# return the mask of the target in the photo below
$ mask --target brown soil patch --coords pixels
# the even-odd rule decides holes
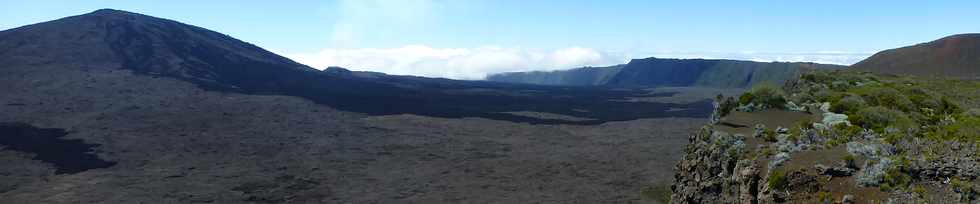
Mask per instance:
[[[796,123],[796,122],[808,119],[815,120],[819,119],[818,116],[803,112],[799,112],[780,110],[767,110],[763,111],[750,113],[746,112],[733,112],[721,121],[737,125],[743,125],[750,129],[756,124],[762,124],[766,125],[766,128],[785,127],[790,127]]]

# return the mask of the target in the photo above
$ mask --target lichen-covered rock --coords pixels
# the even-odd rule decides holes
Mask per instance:
[[[763,105],[761,105],[753,103],[750,102],[750,103],[740,106],[739,105],[736,109],[737,111],[746,112],[755,112],[765,110],[768,108]]]
[[[790,111],[803,112],[807,111],[807,110],[806,106],[801,106],[791,101],[789,101],[785,106],[786,109]]]
[[[824,112],[830,112],[830,110],[831,104],[828,102],[824,102],[819,104],[819,109]]]
[[[848,116],[844,114],[840,114],[831,112],[824,112],[823,114],[823,118],[821,122],[823,124],[829,126],[834,126],[842,124],[849,125],[847,126],[851,125],[849,121],[848,120]]]
[[[855,180],[859,185],[864,186],[878,186],[884,178],[887,170],[892,167],[893,161],[889,158],[881,158],[877,160],[872,160],[866,161],[864,165],[861,169],[855,176]]]

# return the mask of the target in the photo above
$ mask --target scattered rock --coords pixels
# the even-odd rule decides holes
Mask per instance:
[[[788,183],[789,188],[796,192],[803,192],[814,193],[820,191],[821,185],[817,180],[817,176],[810,174],[806,173],[806,171],[798,170],[799,171],[794,171],[787,175]]]
[[[764,137],[765,135],[765,125],[763,124],[756,124],[754,128],[754,130],[753,137],[758,138]]]
[[[789,132],[789,128],[779,127],[776,128],[776,133],[781,134],[788,134]]]
[[[853,175],[856,170],[851,168],[848,168],[844,166],[839,166],[829,167],[821,164],[817,164],[816,166],[815,164],[815,169],[822,175],[826,175],[834,177],[844,177]]]

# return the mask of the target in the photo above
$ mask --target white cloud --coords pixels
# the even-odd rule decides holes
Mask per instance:
[[[597,66],[618,64],[627,62],[628,58],[624,56],[615,56],[597,51],[593,49],[580,47],[573,47],[551,50],[536,50],[490,46],[474,48],[437,48],[421,45],[410,45],[401,47],[384,49],[367,48],[351,49],[327,49],[314,53],[297,53],[284,55],[296,61],[319,69],[323,69],[329,66],[338,66],[359,71],[375,71],[398,75],[410,75],[459,79],[481,79],[491,73],[518,71],[564,69],[585,66]]]

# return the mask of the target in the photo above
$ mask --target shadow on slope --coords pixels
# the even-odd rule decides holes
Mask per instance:
[[[102,160],[98,156],[91,153],[93,147],[99,146],[92,144],[88,144],[79,139],[61,139],[68,133],[61,129],[47,128],[37,128],[27,124],[19,123],[0,123],[0,144],[8,149],[22,152],[26,152],[35,154],[33,159],[52,164],[56,169],[56,174],[73,174],[91,169],[102,168],[106,168],[115,165],[115,162]]]

